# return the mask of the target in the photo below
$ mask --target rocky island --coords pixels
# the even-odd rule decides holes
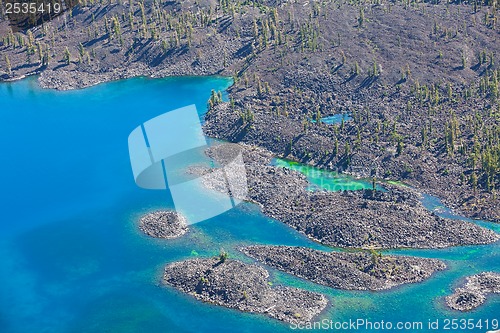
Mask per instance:
[[[306,322],[310,321],[319,314],[326,307],[328,302],[325,296],[315,293],[295,288],[280,286],[272,286],[268,279],[269,273],[261,267],[222,257],[219,258],[192,259],[169,264],[165,268],[162,283],[171,286],[200,300],[222,306],[247,312],[264,314],[272,318],[291,323]]]
[[[179,237],[185,234],[188,230],[186,218],[179,213],[167,210],[159,210],[147,214],[141,217],[139,221],[139,229],[144,233],[149,236],[156,238],[170,239]]]
[[[485,302],[488,294],[493,293],[500,293],[500,274],[493,272],[485,272],[467,277],[464,285],[455,289],[454,293],[446,298],[446,303],[451,309],[462,311],[469,311],[479,306]]]
[[[354,290],[378,290],[389,289],[403,284],[420,282],[428,278],[435,272],[445,269],[446,265],[441,260],[402,256],[386,256],[376,252],[324,252],[308,248],[283,246],[250,246],[241,248],[242,252],[266,265],[294,275],[312,282],[339,289]]]

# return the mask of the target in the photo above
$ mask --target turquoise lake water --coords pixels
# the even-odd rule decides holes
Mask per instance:
[[[352,118],[347,114],[335,114],[335,115],[323,117],[321,118],[320,119],[322,123],[330,125],[337,124],[341,124],[342,122],[342,120],[347,121],[351,120]],[[318,121],[314,119],[311,120],[312,123],[316,123]]]
[[[0,84],[0,118],[2,213],[0,227],[0,332],[238,332],[290,332],[288,325],[259,315],[247,314],[199,302],[172,289],[159,286],[162,268],[166,263],[187,258],[217,255],[222,247],[234,258],[250,261],[234,249],[240,244],[275,244],[309,246],[319,249],[331,250],[310,241],[279,222],[263,216],[254,205],[245,204],[212,219],[192,226],[188,234],[176,240],[155,240],[144,236],[136,229],[139,215],[155,209],[173,207],[165,192],[139,189],[134,183],[128,155],[127,138],[131,130],[143,122],[172,109],[195,103],[200,113],[204,112],[212,89],[223,90],[232,83],[225,78],[173,78],[156,80],[139,78],[109,83],[78,91],[62,92],[40,89],[34,78],[18,82]],[[398,250],[389,252],[445,259],[449,268],[423,283],[377,293],[342,291],[316,285],[277,271],[270,268],[272,283],[296,286],[327,294],[332,304],[319,318],[340,321],[362,318],[373,321],[422,321],[425,328],[418,332],[436,332],[427,328],[427,320],[462,319],[500,319],[500,296],[491,297],[485,305],[469,313],[460,313],[446,309],[442,299],[465,276],[486,270],[500,271],[499,243],[490,245],[433,250]],[[426,204],[440,214],[451,215],[433,198],[429,197]],[[499,232],[499,226],[486,222],[478,222]],[[485,332],[484,326],[466,332]],[[357,332],[373,332],[361,329]]]

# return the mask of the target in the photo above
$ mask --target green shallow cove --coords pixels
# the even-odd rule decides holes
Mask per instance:
[[[273,160],[272,164],[276,166],[288,168],[299,172],[306,176],[311,185],[307,189],[311,191],[317,190],[336,191],[344,191],[351,190],[351,191],[367,189],[372,189],[373,186],[371,180],[363,179],[357,179],[351,176],[333,171],[328,171],[293,161],[277,158]],[[383,191],[383,187],[377,184],[375,189]]]

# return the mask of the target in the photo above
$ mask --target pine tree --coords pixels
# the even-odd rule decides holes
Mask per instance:
[[[373,77],[375,77],[379,76],[379,67],[375,59],[372,66],[372,73],[371,73]]]
[[[64,58],[63,58],[67,66],[68,64],[69,66],[71,59],[71,54],[68,48],[69,47],[65,47],[64,54]]]
[[[121,46],[122,44],[123,46],[123,42],[121,30],[121,26],[119,21],[117,17],[115,15],[112,20],[112,24],[115,36],[119,41]]]
[[[363,24],[365,20],[364,11],[364,9],[362,8],[360,8],[358,20],[359,27],[363,27]]]
[[[399,138],[397,145],[397,156],[401,155],[403,151],[404,145],[401,138],[400,140]]]
[[[345,148],[344,152],[345,156],[349,157],[347,156],[349,156],[351,151],[349,142],[346,142],[345,144]]]
[[[421,133],[421,137],[422,143],[421,143],[423,147],[426,147],[427,143],[427,131],[425,127],[426,126],[422,127]]]
[[[478,178],[476,173],[474,172],[473,172],[470,177],[470,182],[474,190],[474,193],[476,193],[478,182]]]
[[[360,73],[360,68],[358,62],[355,62],[353,73],[355,75],[359,75]]]
[[[8,56],[9,55],[5,55],[5,60],[7,72],[10,76],[12,73],[12,69],[10,60]]]
[[[346,160],[346,164],[350,164],[351,158],[350,156],[351,150],[349,142],[346,142],[344,150]]]
[[[78,48],[79,54],[82,59],[83,59],[85,55],[85,51],[84,47],[82,43],[79,43]]]

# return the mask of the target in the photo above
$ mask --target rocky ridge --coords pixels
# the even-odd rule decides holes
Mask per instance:
[[[386,256],[376,252],[324,252],[308,248],[283,246],[248,246],[241,248],[242,252],[266,265],[316,283],[339,289],[354,290],[380,290],[389,289],[403,284],[420,282],[427,279],[435,272],[445,269],[446,265],[441,260],[403,256]]]

